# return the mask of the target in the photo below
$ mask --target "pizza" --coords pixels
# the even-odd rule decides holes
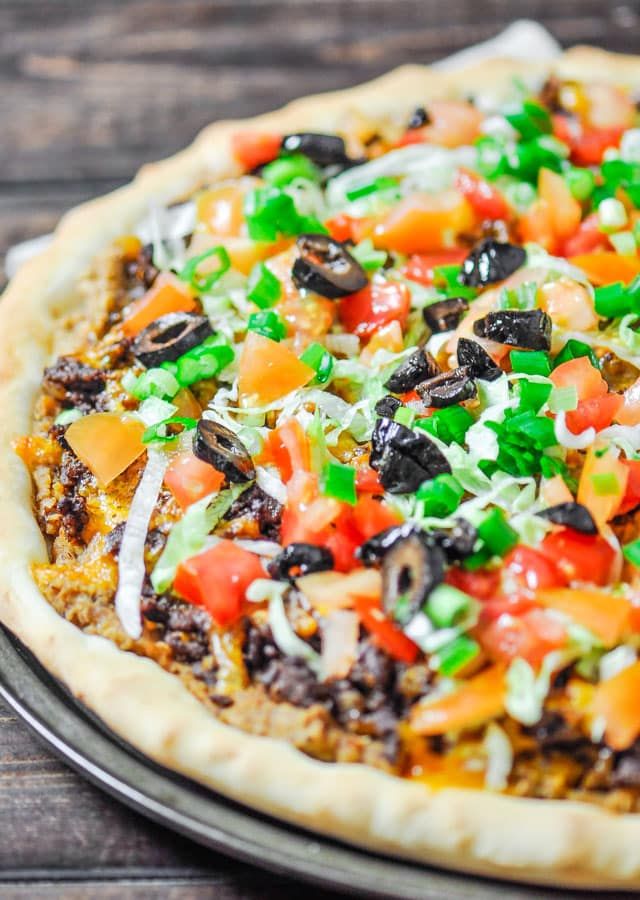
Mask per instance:
[[[18,272],[0,305],[3,427],[0,604],[1,619],[108,727],[156,761],[263,812],[369,848],[474,872],[566,884],[640,886],[640,254],[640,121],[636,104],[640,70],[636,60],[578,48],[550,67],[496,61],[452,76],[408,66],[360,88],[304,100],[260,119],[211,126],[183,154],[144,169],[132,185],[68,214],[49,250]]]

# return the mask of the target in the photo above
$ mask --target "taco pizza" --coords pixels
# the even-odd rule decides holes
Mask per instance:
[[[68,214],[49,249],[20,270],[0,303],[0,370],[4,433],[0,457],[0,618],[109,728],[156,761],[263,812],[372,849],[466,870],[545,883],[640,886],[640,203],[640,63],[591,49],[575,49],[550,67],[497,61],[451,75],[409,66],[362,87],[298,101],[278,113],[209,127],[183,154],[145,168],[131,185]]]

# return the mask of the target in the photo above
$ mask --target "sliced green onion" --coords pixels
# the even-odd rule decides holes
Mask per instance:
[[[591,475],[590,477],[595,494],[599,496],[604,496],[615,495],[619,490],[620,486],[617,476],[613,473],[600,473]]]
[[[316,342],[312,342],[300,356],[301,361],[308,365],[316,371],[316,375],[314,381],[320,384],[324,384],[329,381],[332,374],[335,360],[331,353],[322,345]]]
[[[627,544],[622,546],[622,551],[625,558],[630,563],[635,566],[640,567],[640,539],[637,539]]]
[[[544,351],[526,351],[514,350],[510,352],[510,359],[513,371],[533,375],[549,376],[551,368],[549,354]]]
[[[171,372],[163,368],[151,368],[144,372],[136,378],[132,373],[127,373],[131,378],[126,377],[122,379],[122,384],[125,390],[137,399],[141,401],[153,396],[172,399],[180,389],[181,385]]]
[[[565,387],[554,387],[550,395],[548,403],[550,411],[556,413],[562,411],[568,411],[576,409],[578,402],[578,396],[577,389],[573,386]]]
[[[373,271],[383,266],[388,258],[387,252],[383,250],[377,250],[374,246],[370,238],[367,238],[349,250],[350,254],[355,258],[366,271]]]
[[[594,368],[599,369],[598,361],[592,348],[587,344],[581,341],[574,339],[569,339],[554,359],[553,364],[554,369],[563,363],[573,359],[587,356]]]
[[[635,256],[637,249],[636,240],[632,231],[626,230],[628,231],[622,231],[609,235],[609,239],[616,251],[620,255]]]
[[[452,296],[461,297],[465,299],[475,299],[478,290],[464,285],[458,280],[462,270],[462,265],[451,264],[436,266],[433,269],[433,276],[434,286],[443,292],[447,296]]]
[[[208,292],[213,286],[231,267],[231,261],[227,251],[224,246],[219,245],[189,260],[178,274],[180,279],[189,283],[193,290],[199,292]],[[198,269],[204,261],[215,256],[219,264],[214,271],[200,275]]]
[[[263,310],[257,313],[250,314],[247,327],[249,331],[253,331],[273,340],[278,342],[285,338],[287,334],[287,330],[286,325],[274,310]]]
[[[503,556],[511,550],[519,541],[519,534],[506,521],[504,512],[495,506],[485,517],[477,527],[478,535],[493,555]]]
[[[475,603],[474,599],[468,594],[450,585],[443,583],[434,588],[430,594],[424,609],[431,621],[437,628],[445,628],[452,627],[465,618]]]
[[[356,484],[356,471],[354,467],[334,461],[330,461],[325,464],[322,473],[322,491],[324,495],[329,496],[351,505],[355,505],[357,501]]]
[[[524,141],[533,139],[543,134],[550,134],[552,130],[552,125],[549,112],[542,106],[534,101],[530,100],[525,100],[521,108],[514,112],[505,114],[505,118],[514,129],[518,131]]]
[[[632,298],[622,282],[617,282],[610,285],[595,288],[594,296],[595,298],[595,309],[598,314],[607,318],[616,318],[628,314],[632,309]]]
[[[78,409],[73,408],[69,409],[66,409],[62,411],[54,418],[54,424],[64,426],[68,425],[82,417],[83,413]]]
[[[297,179],[303,179],[317,183],[320,179],[320,172],[307,156],[300,154],[293,154],[289,156],[282,156],[262,168],[262,178],[270,184],[282,188]]]
[[[404,406],[400,406],[396,411],[394,415],[394,421],[410,429],[413,425],[416,417],[414,409]]]
[[[586,200],[590,197],[594,190],[596,183],[594,174],[590,169],[574,167],[573,166],[564,172],[564,178],[574,198],[581,202]]]
[[[303,216],[298,213],[293,198],[288,194],[274,186],[268,186],[248,192],[244,205],[245,219],[250,237],[256,241],[275,241],[279,235],[294,236],[304,232],[319,233],[328,233],[323,224],[313,217]]]
[[[247,288],[247,298],[260,308],[265,309],[274,306],[281,297],[282,287],[280,282],[277,278],[262,261],[254,267],[249,277]]]
[[[459,405],[437,410],[431,417],[419,419],[414,425],[432,434],[447,444],[455,443],[463,445],[467,430],[474,424],[475,419],[467,409]]]
[[[517,287],[508,289],[504,288],[500,294],[500,307],[503,309],[512,309],[527,310],[535,308],[537,299],[538,285],[534,282],[525,282]]]
[[[430,480],[423,483],[418,489],[416,497],[423,502],[424,515],[440,518],[445,518],[454,512],[458,507],[464,494],[464,490],[455,477],[449,474],[441,474]]]
[[[491,559],[493,555],[487,546],[483,546],[464,559],[463,564],[464,568],[470,571],[474,571],[485,566]]]
[[[453,677],[474,660],[480,653],[480,645],[473,639],[466,635],[460,635],[451,642],[438,649],[436,656],[437,662],[437,669],[439,673],[447,677]]]
[[[166,443],[175,440],[182,432],[193,429],[197,426],[197,420],[187,417],[173,416],[146,428],[142,437],[142,442],[146,444],[151,443]],[[174,430],[177,426],[179,430]]]
[[[347,192],[346,196],[349,201],[353,201],[361,198],[365,196],[392,188],[396,188],[398,183],[396,178],[385,176],[381,176],[370,183],[359,187]]]
[[[521,379],[519,382],[519,395],[521,407],[527,410],[532,410],[537,413],[548,400],[553,386],[550,382],[547,383],[531,381],[527,379]],[[509,431],[516,427],[516,417],[509,419]]]
[[[175,376],[181,387],[187,387],[199,381],[215,378],[223,369],[234,360],[234,350],[228,344],[210,344],[205,342],[182,355],[174,364],[162,363],[163,367],[175,372]]]
[[[623,203],[612,196],[601,201],[597,211],[599,226],[599,230],[606,232],[616,231],[624,227],[627,222],[627,213]]]

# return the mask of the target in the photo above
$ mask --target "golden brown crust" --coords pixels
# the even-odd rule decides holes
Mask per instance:
[[[0,401],[5,421],[0,455],[0,617],[67,686],[114,730],[150,757],[237,800],[291,822],[377,850],[458,869],[553,884],[640,887],[640,816],[614,816],[597,808],[566,801],[537,801],[455,789],[432,792],[419,783],[402,780],[361,765],[327,764],[311,760],[284,742],[245,734],[217,721],[180,681],[148,659],[126,653],[104,638],[85,634],[59,616],[40,594],[29,567],[46,559],[46,548],[31,509],[31,486],[25,467],[9,446],[11,438],[28,431],[44,364],[66,341],[59,325],[64,316],[83,307],[76,283],[95,255],[118,235],[132,229],[145,214],[151,199],[161,203],[187,192],[204,179],[235,173],[227,139],[238,128],[285,130],[333,130],[350,109],[378,115],[413,106],[435,96],[496,90],[512,75],[541,79],[549,68],[496,60],[456,74],[439,74],[422,67],[406,66],[363,87],[295,102],[281,111],[244,122],[208,126],[191,147],[171,159],[145,167],[131,185],[70,212],[61,222],[51,247],[20,270],[5,294],[0,307]],[[640,83],[640,61],[633,57],[618,57],[588,48],[577,48],[563,57],[554,69],[567,78],[607,78],[633,85]]]

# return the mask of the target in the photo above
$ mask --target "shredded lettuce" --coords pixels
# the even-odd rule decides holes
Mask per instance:
[[[277,585],[277,589],[270,588],[269,605],[269,622],[274,640],[281,652],[288,656],[302,658],[315,673],[319,675],[321,664],[321,657],[310,645],[296,634],[287,616],[284,604],[284,597],[290,586],[283,582],[271,582]]]

